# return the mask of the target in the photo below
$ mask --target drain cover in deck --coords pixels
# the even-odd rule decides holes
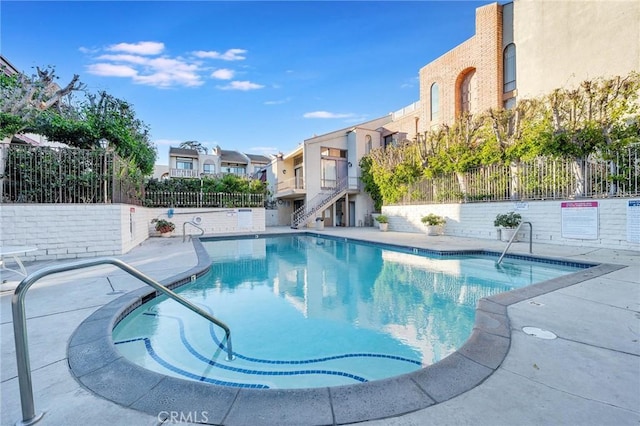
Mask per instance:
[[[558,337],[553,332],[535,327],[523,327],[522,329],[526,334],[543,339],[552,340],[550,339],[555,339]]]

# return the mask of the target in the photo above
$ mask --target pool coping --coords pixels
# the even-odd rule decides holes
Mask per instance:
[[[134,290],[103,306],[83,321],[70,338],[67,350],[69,366],[73,377],[84,387],[99,396],[123,406],[156,416],[173,411],[188,414],[194,423],[230,425],[275,424],[279,425],[328,425],[354,423],[399,416],[449,400],[480,385],[500,367],[510,348],[511,330],[507,310],[510,305],[603,275],[625,267],[612,264],[598,264],[568,275],[482,299],[478,302],[472,334],[460,349],[437,363],[400,376],[353,385],[304,389],[257,389],[224,387],[168,376],[145,369],[127,360],[116,350],[112,337],[112,330],[121,319],[138,306],[157,295],[155,290],[147,287]],[[198,238],[193,243],[198,262],[195,267],[160,282],[172,289],[208,272],[210,266],[209,256]],[[405,250],[443,254],[479,254],[500,255],[494,251],[474,250],[439,251],[394,244],[381,244]],[[569,264],[594,265],[593,263],[525,255],[509,255],[517,258],[540,259]],[[333,239],[355,241],[369,245],[373,242],[356,238],[328,237]],[[257,234],[246,238],[271,237],[279,234]],[[311,232],[299,232],[306,235],[329,237]],[[239,237],[207,238],[207,240]]]

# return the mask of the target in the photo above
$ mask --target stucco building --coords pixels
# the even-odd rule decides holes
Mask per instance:
[[[315,218],[323,218],[326,226],[360,226],[368,224],[367,217],[373,210],[373,204],[359,184],[360,170],[359,161],[370,149],[410,139],[441,124],[449,124],[461,113],[477,114],[492,108],[512,108],[519,99],[541,96],[561,87],[570,88],[587,79],[625,75],[634,70],[640,71],[640,1],[580,1],[517,0],[504,4],[492,3],[476,8],[475,35],[419,69],[419,99],[389,115],[351,128],[338,130],[306,140],[290,154],[280,156],[270,164],[267,175],[278,205],[277,223],[282,225],[313,226]]]

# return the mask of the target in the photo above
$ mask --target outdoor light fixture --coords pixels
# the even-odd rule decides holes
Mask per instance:
[[[109,141],[107,139],[103,138],[99,140],[100,147],[104,149],[107,149],[109,145]]]
[[[352,167],[352,163],[350,162],[348,162],[348,167]]]
[[[283,169],[282,173],[285,174],[286,174],[286,169]]]

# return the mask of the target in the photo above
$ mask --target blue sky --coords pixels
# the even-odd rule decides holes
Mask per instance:
[[[251,154],[287,153],[307,138],[380,117],[419,100],[418,76],[420,68],[475,34],[475,8],[491,2],[437,1],[284,1],[232,2],[210,1],[97,1],[3,1],[0,10],[2,54],[21,71],[31,74],[37,66],[54,65],[62,86],[77,73],[90,92],[105,91],[132,104],[138,117],[150,127],[152,139],[158,150],[158,164],[167,164],[168,147],[194,139],[211,148],[217,145]]]

